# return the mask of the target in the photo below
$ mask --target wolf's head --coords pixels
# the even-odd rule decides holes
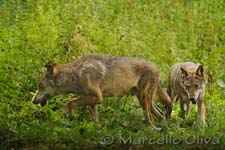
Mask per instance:
[[[203,91],[205,87],[205,81],[204,74],[204,70],[202,65],[198,65],[200,66],[196,69],[198,70],[186,70],[183,68],[181,68],[181,78],[182,80],[181,85],[186,93],[189,100],[192,101],[193,104],[197,104],[196,103],[198,99],[198,98]]]
[[[55,81],[57,73],[56,64],[49,63],[45,65],[46,69],[46,71],[43,76],[39,83],[38,88],[37,92],[36,90],[36,94],[33,98],[33,103],[35,104],[39,104],[39,103],[43,106],[45,105],[47,100],[55,96],[56,95],[57,86],[55,85]]]

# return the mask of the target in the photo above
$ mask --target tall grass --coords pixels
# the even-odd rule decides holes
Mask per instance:
[[[175,137],[187,137],[192,134],[207,137],[221,137],[220,143],[224,143],[224,106],[225,70],[224,66],[225,46],[225,3],[221,0],[184,1],[176,0],[167,1],[159,0],[153,1],[135,0],[83,0],[54,0],[50,1],[40,0],[15,1],[11,0],[1,0],[0,5],[0,127],[0,147],[6,149],[12,148],[33,147],[54,149],[56,145],[60,148],[87,146],[101,148],[99,141],[103,135],[110,134],[116,136],[121,132],[126,135],[161,137],[170,134]],[[178,107],[175,103],[174,117],[168,122],[169,128],[159,133],[149,133],[148,126],[143,123],[143,116],[136,99],[130,98],[124,98],[120,100],[113,99],[104,103],[100,110],[101,124],[95,124],[90,121],[90,116],[82,113],[88,113],[85,109],[78,109],[76,113],[77,120],[70,122],[64,118],[66,103],[71,97],[58,97],[51,101],[47,107],[42,108],[31,103],[32,92],[36,91],[36,85],[43,70],[43,66],[49,61],[54,61],[58,63],[64,63],[90,53],[103,53],[122,56],[143,57],[157,64],[161,72],[161,79],[166,83],[169,67],[176,62],[193,61],[204,65],[209,81],[210,94],[207,92],[207,120],[208,126],[203,135],[195,124],[197,120],[195,114],[185,121],[177,117]],[[192,144],[191,146],[199,148],[203,145]],[[209,148],[206,143],[203,148]],[[148,148],[148,145],[141,148]],[[150,145],[154,148],[158,146]],[[168,148],[173,148],[167,144]]]

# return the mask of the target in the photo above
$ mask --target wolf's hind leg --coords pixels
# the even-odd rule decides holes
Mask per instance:
[[[165,119],[165,118],[162,112],[157,106],[154,102],[154,100],[151,106],[151,111],[160,121],[164,121]]]
[[[149,74],[151,74],[147,72],[147,73],[142,75],[142,77],[139,82],[138,85],[139,88],[138,89],[137,96],[141,105],[145,116],[150,125],[152,130],[158,130],[160,129],[155,126],[154,126],[152,114],[152,112],[155,113],[156,117],[163,118],[161,113],[158,110],[156,106],[156,105],[153,104],[153,98],[156,93],[158,85],[159,80],[158,75],[154,75],[157,77],[150,77],[149,79]]]
[[[171,100],[169,95],[167,93],[166,89],[163,88],[161,84],[162,83],[160,83],[157,89],[157,96],[159,97],[160,101],[165,107],[167,112],[166,111],[166,116],[168,119],[171,114],[172,110],[172,106],[173,104]]]
[[[99,122],[98,111],[98,105],[92,105],[91,108],[91,112],[93,115],[93,119],[97,124]]]
[[[150,105],[152,105],[151,102],[147,101],[149,100],[147,95],[144,93],[143,94],[143,90],[144,89],[140,90],[137,97],[138,97],[140,105],[141,105],[144,115],[149,124],[154,128],[152,115],[151,115],[150,111],[151,113],[150,108],[151,110]]]

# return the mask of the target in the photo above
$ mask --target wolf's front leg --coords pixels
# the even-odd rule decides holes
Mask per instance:
[[[205,105],[204,101],[199,101],[198,104],[198,113],[201,125],[201,126],[205,127],[206,123],[205,118]]]
[[[74,116],[73,118],[73,111],[76,107],[81,106],[87,106],[85,105],[94,106],[94,108],[96,104],[101,104],[102,102],[102,98],[100,97],[92,96],[88,96],[88,97],[76,100],[74,100],[70,101],[68,105],[68,109],[69,119],[72,120],[73,120]],[[97,107],[93,109],[95,114],[94,115],[96,116],[94,116],[95,121],[98,121],[98,117],[95,117],[98,115],[97,110],[98,112]]]
[[[189,100],[186,104],[187,107],[186,114],[185,114],[187,118],[189,114],[190,114],[192,106],[192,102],[190,101]]]
[[[184,119],[185,119],[186,107],[186,103],[182,100],[180,100],[180,115],[179,116],[183,118]]]

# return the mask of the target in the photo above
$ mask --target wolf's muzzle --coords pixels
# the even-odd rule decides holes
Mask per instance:
[[[35,97],[33,99],[33,104],[39,104],[40,102],[41,106],[45,106],[48,99],[50,99],[50,95],[46,94],[48,95],[45,95],[41,101],[37,101]]]
[[[196,104],[196,102],[195,98],[190,98],[190,101],[193,103],[191,104]]]
[[[34,100],[33,101],[32,100],[33,104],[37,104],[40,103]]]
[[[44,96],[41,102],[41,106],[45,106],[48,99],[50,99],[50,94],[49,96],[48,94]]]

